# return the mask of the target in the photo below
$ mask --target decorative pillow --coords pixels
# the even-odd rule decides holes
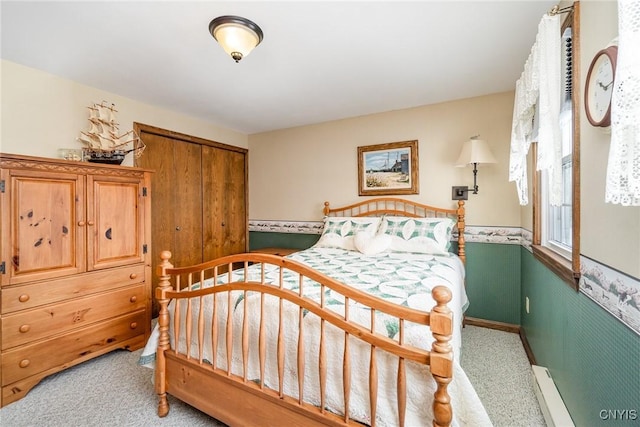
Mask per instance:
[[[375,236],[382,218],[376,217],[327,217],[324,221],[324,227],[321,237],[314,247],[320,247],[337,248],[354,251],[356,250],[354,241],[355,235],[361,232],[373,236]]]
[[[399,217],[389,216],[382,219],[379,234],[385,234],[391,236],[391,242],[389,250],[395,252],[405,252],[435,254],[444,254],[448,253],[454,221],[449,218],[419,218]]]
[[[366,255],[374,255],[386,251],[391,244],[391,236],[386,234],[380,234],[372,235],[367,232],[359,232],[355,235],[354,242],[355,246],[358,251]]]

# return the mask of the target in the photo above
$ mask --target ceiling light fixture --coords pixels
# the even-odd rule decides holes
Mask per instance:
[[[263,39],[263,33],[259,26],[253,22],[247,19],[242,17],[226,15],[218,17],[212,20],[209,25],[209,31],[214,38],[231,57],[237,62],[250,53]]]

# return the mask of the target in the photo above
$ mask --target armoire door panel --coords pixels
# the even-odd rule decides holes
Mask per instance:
[[[10,244],[5,244],[3,257],[9,280],[2,283],[12,284],[79,273],[85,269],[83,252],[85,243],[83,225],[83,177],[75,174],[47,174],[23,171],[10,171],[3,204],[11,210],[11,223],[6,229],[10,230],[10,236],[2,236],[10,239]]]
[[[104,177],[89,175],[87,185],[87,192],[89,203],[87,207],[87,229],[88,233],[87,248],[88,270],[106,268],[124,264],[144,262],[143,246],[144,234],[143,226],[144,222],[143,204],[138,200],[143,194],[144,181],[134,178]]]

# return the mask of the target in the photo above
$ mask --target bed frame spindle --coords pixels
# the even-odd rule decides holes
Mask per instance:
[[[349,333],[345,331],[343,361],[343,385],[344,409],[344,418],[345,422],[349,421],[350,398],[351,384],[351,367],[350,362]],[[347,296],[345,299],[345,321],[349,322],[349,311],[350,301]]]
[[[305,371],[304,349],[304,311],[303,307],[299,307],[298,320],[298,349],[297,353],[298,363],[298,383],[299,403],[302,404],[304,400],[303,396]],[[303,277],[300,275],[299,284],[299,296],[303,297]]]
[[[376,346],[371,343],[370,356],[369,388],[370,396],[370,408],[371,427],[375,427],[376,423],[378,387],[378,375],[376,357]],[[371,325],[370,329],[371,333],[375,333],[375,309],[371,308]]]
[[[398,363],[397,386],[398,416],[399,414],[399,426],[404,427],[405,423],[406,399],[406,383],[405,360],[403,357],[399,357]],[[399,344],[404,346],[404,319],[399,319]]]

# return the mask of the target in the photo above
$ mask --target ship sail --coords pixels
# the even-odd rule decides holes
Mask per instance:
[[[100,104],[95,103],[88,107],[89,113],[89,131],[80,131],[80,136],[76,139],[86,146],[84,150],[90,161],[119,164],[123,161],[126,154],[132,152],[135,157],[139,157],[146,146],[139,137],[133,130],[120,134],[116,117],[117,111],[114,104],[110,104],[103,100]]]

